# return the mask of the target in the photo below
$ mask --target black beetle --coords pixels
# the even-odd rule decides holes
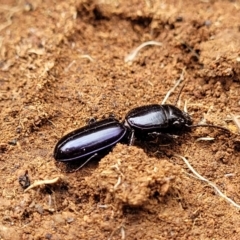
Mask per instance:
[[[189,130],[189,126],[192,125],[192,121],[188,113],[182,111],[178,108],[173,105],[167,104],[163,105],[155,104],[151,104],[153,105],[148,105],[135,108],[129,111],[126,115],[124,125],[132,130],[131,142],[132,144],[134,135],[135,135],[139,138],[142,138],[147,135],[172,134],[179,134],[185,132]]]
[[[148,105],[139,107],[133,109],[128,112],[125,118],[124,124],[131,132],[130,144],[132,144],[134,139],[134,134],[138,138],[144,139],[146,137],[152,135],[152,136],[157,135],[163,135],[171,137],[171,134],[178,135],[189,131],[193,128],[198,127],[212,127],[221,129],[229,132],[229,130],[223,127],[209,124],[201,124],[193,125],[192,126],[193,122],[189,114],[181,110],[174,105],[166,104],[161,105],[157,104]]]
[[[117,120],[113,118],[110,118],[95,122],[71,132],[61,138],[56,145],[54,151],[54,158],[58,161],[63,162],[67,162],[76,160],[84,162],[78,169],[82,168],[87,162],[98,155],[101,155],[110,151],[113,146],[120,142],[128,142],[130,134],[129,129],[122,124]]]
[[[113,146],[120,142],[125,143],[133,144],[134,136],[135,135],[137,139],[145,140],[148,136],[163,135],[170,137],[174,135],[179,135],[188,131],[195,127],[215,127],[229,132],[229,130],[223,127],[209,124],[202,124],[192,125],[193,122],[189,114],[181,110],[174,105],[166,104],[161,105],[157,104],[153,104],[134,108],[128,112],[123,123],[121,123],[117,120],[113,118],[110,118],[93,123],[69,133],[60,139],[54,150],[54,157],[57,161],[66,162],[77,160],[83,163],[81,165],[78,169],[82,168],[86,163],[96,156],[103,155],[110,151]],[[181,90],[180,92],[177,98],[180,96]]]

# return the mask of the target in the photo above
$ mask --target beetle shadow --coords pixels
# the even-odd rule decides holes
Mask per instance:
[[[63,162],[58,162],[56,161],[55,163],[60,170],[65,173],[72,173],[77,172],[83,169],[96,169],[98,166],[100,160],[109,153],[112,149],[108,149],[108,150],[103,151],[95,156],[91,156],[86,158],[80,159],[80,162],[79,159]]]
[[[187,134],[182,134],[181,136],[177,135],[173,135],[171,138],[171,135],[167,135],[161,134],[162,135],[156,137],[152,136],[151,136],[146,139],[140,139],[142,140],[137,139],[135,140],[134,145],[144,150],[145,153],[150,157],[154,157],[160,159],[166,158],[169,159],[175,154],[180,152],[181,145],[182,145],[187,136]]]
[[[240,152],[240,139],[236,143],[235,135],[229,136],[230,133],[225,131],[217,131],[217,130],[207,134],[205,133],[199,133],[201,134],[190,132],[183,133],[174,138],[169,138],[163,134],[159,137],[154,140],[147,141],[143,141],[139,140],[134,143],[134,145],[139,147],[143,149],[146,154],[150,157],[154,157],[160,159],[166,158],[171,159],[176,153],[181,155],[181,151],[186,151],[185,145],[187,144],[191,149],[192,144],[196,144],[197,140],[198,142],[197,147],[206,146],[206,143],[209,147],[212,143],[208,141],[199,141],[198,140],[202,138],[200,137],[205,135],[209,135],[214,137],[214,143],[218,145],[218,151],[224,151],[224,149],[232,149],[232,152],[237,151],[235,152]],[[183,149],[184,146],[184,150]]]

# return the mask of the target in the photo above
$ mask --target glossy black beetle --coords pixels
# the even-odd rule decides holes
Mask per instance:
[[[223,127],[209,124],[202,124],[192,125],[192,121],[190,115],[173,105],[167,104],[160,105],[158,104],[153,104],[151,105],[143,106],[132,109],[127,114],[123,123],[121,123],[117,120],[113,118],[110,118],[96,122],[71,132],[60,139],[55,148],[54,153],[54,157],[57,161],[66,162],[77,160],[83,163],[81,165],[78,169],[82,168],[89,161],[96,156],[105,154],[111,150],[111,148],[119,142],[130,143],[128,144],[133,145],[134,135],[139,139],[144,139],[148,136],[160,135],[171,136],[171,134],[178,135],[186,132],[195,127],[215,127],[229,132],[229,130]]]
[[[128,112],[125,118],[124,126],[130,129],[132,133],[131,132],[130,144],[132,144],[134,139],[134,134],[138,138],[143,138],[150,135],[160,135],[171,136],[171,134],[178,135],[186,132],[196,127],[212,127],[221,129],[229,132],[229,130],[223,127],[209,124],[204,124],[192,125],[193,122],[189,114],[185,112],[180,110],[180,109],[173,105],[167,104],[161,105],[155,104],[151,104],[153,105],[149,105],[138,107],[133,109]]]
[[[189,130],[189,126],[192,125],[192,121],[190,117],[186,112],[182,111],[178,108],[173,105],[168,104],[162,105],[154,104],[152,105],[148,105],[135,108],[128,112],[125,118],[124,125],[132,130],[131,142],[132,144],[134,135],[138,137],[143,137],[149,134],[153,135],[166,134],[179,134],[185,132]]]
[[[93,158],[99,155],[109,152],[113,146],[120,142],[128,142],[129,134],[129,129],[122,124],[114,118],[110,118],[95,122],[69,133],[60,139],[56,145],[54,151],[54,158],[58,161],[63,162],[67,162],[76,160],[84,162],[78,169],[82,168],[85,164]]]

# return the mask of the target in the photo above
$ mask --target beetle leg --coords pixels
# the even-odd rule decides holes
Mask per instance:
[[[149,137],[154,139],[155,141],[157,139],[158,142],[159,136],[164,136],[164,134],[159,132],[150,132],[152,133],[148,133],[148,135]]]
[[[149,136],[157,138],[156,137],[162,136],[170,140],[178,138],[178,136],[176,135],[172,135],[167,133],[155,132],[151,132],[153,133],[148,133]]]
[[[93,117],[87,120],[87,124],[90,125],[96,122],[96,118]]]
[[[98,155],[96,152],[95,154],[94,154],[90,157],[81,165],[76,169],[72,172],[77,172],[79,170],[84,166],[92,159]]]
[[[131,129],[131,134],[129,144],[129,146],[132,146],[134,143],[135,138],[134,135],[134,131],[135,130]]]
[[[109,116],[110,119],[115,119],[115,117],[114,113],[110,113]]]
[[[166,134],[163,135],[167,137],[170,139],[175,139],[179,137],[178,135]]]
[[[150,136],[155,137],[162,135],[166,135],[165,134],[158,132],[152,132],[147,134]]]

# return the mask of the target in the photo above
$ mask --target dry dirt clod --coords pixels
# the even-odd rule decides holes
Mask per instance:
[[[162,198],[174,187],[174,185],[181,173],[180,169],[165,160],[160,160],[153,158],[148,158],[142,149],[136,148],[137,147],[126,146],[119,144],[114,148],[113,153],[111,153],[101,160],[99,167],[95,170],[93,175],[87,179],[87,184],[101,192],[103,190],[109,192],[112,196],[113,200],[115,204],[126,205],[138,207],[148,205],[153,203],[152,198],[156,193]],[[93,183],[97,183],[97,185],[93,185]]]

